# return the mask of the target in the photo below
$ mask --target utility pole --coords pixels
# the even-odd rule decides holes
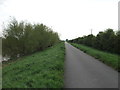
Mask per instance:
[[[91,36],[92,34],[92,28],[91,30]]]

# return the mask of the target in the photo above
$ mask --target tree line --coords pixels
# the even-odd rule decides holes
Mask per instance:
[[[105,31],[101,31],[95,36],[92,34],[86,36],[80,37],[70,40],[68,40],[69,42],[81,44],[91,47],[101,50],[112,53],[120,54],[120,49],[119,51],[120,43],[120,31],[119,30],[116,32],[112,30],[114,29],[106,29]]]
[[[53,31],[53,30],[45,25],[41,24],[35,24],[27,23],[23,21],[19,22],[15,19],[11,20],[13,21],[10,21],[6,28],[4,28],[4,30],[2,40],[2,47],[3,57],[9,57],[11,59],[19,57],[33,53],[37,51],[40,51],[45,49],[59,42],[60,41],[58,33]]]

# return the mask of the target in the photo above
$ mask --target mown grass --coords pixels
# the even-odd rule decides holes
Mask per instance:
[[[79,44],[73,43],[69,43],[72,45],[86,53],[96,58],[97,59],[98,59],[108,65],[119,71],[120,71],[120,66],[118,64],[118,60],[120,60],[120,56],[117,56],[119,55],[109,53],[102,51],[89,47]]]
[[[2,71],[3,77],[3,83],[2,81],[3,88],[63,88],[64,80],[63,81],[64,69],[64,60],[65,50],[64,43],[60,43],[41,52],[38,52],[29,56],[24,57],[18,60],[8,63],[6,64],[8,65],[3,65],[3,73]]]

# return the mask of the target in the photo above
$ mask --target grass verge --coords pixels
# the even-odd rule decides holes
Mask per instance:
[[[69,43],[72,45],[86,53],[96,58],[97,59],[98,59],[104,63],[112,67],[116,70],[120,71],[120,66],[118,64],[118,60],[120,60],[120,56],[117,56],[119,55],[109,53],[102,51],[89,47],[79,44],[73,43]]]
[[[13,62],[7,63],[7,65],[4,65],[3,68],[3,73],[2,71],[3,77],[3,83],[2,81],[3,88],[63,88],[64,80],[63,81],[64,69],[64,60],[65,50],[64,43],[62,42],[41,52],[38,52],[34,54],[20,58],[20,59]]]

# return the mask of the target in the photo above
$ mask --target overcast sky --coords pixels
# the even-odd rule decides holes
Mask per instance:
[[[61,39],[71,39],[85,35],[87,35],[91,33],[91,29],[93,30],[92,34],[96,35],[99,31],[103,31],[108,28],[113,28],[111,29],[117,30],[118,28],[118,1],[120,0],[0,0],[0,33],[3,29],[3,21],[5,25],[10,20],[10,16],[14,17],[19,21],[24,20],[33,23],[42,23],[53,29],[53,31],[55,31],[59,33]]]

